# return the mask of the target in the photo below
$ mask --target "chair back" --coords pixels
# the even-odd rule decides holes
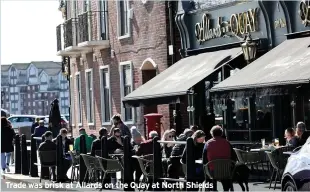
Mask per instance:
[[[230,159],[216,159],[218,160],[213,160],[204,165],[204,169],[205,175],[208,175],[210,179],[211,178],[217,180],[231,180],[233,176],[233,174],[235,167],[236,162],[235,162]],[[209,170],[209,167],[212,163],[213,169],[212,174]]]
[[[77,155],[77,153],[73,151],[68,151],[68,152],[70,156],[72,161],[72,165],[74,166],[79,164],[79,155]]]
[[[245,151],[235,148],[234,149],[234,150],[237,156],[239,162],[245,164],[251,164],[259,162],[261,160],[261,156],[259,152],[255,152]]]
[[[245,153],[247,152],[240,149],[234,148],[234,150],[238,159],[239,162],[241,163],[245,163],[244,157],[244,153]]]
[[[52,150],[54,151],[39,151],[38,154],[39,152],[39,157],[41,166],[47,166],[56,165],[56,150]]]
[[[294,147],[290,146],[286,146],[278,148],[271,152],[274,154],[275,162],[276,162],[279,169],[284,169],[286,165],[288,157],[290,157],[282,153],[284,152],[293,151],[294,149]]]
[[[143,174],[147,176],[153,176],[153,155],[151,154],[152,155],[138,156],[131,156],[136,159],[137,159],[140,167]]]
[[[108,173],[115,173],[121,171],[123,171],[123,167],[120,162],[120,161],[115,159],[111,159],[99,157],[98,156],[96,157],[99,163],[100,168],[103,172]]]
[[[93,170],[100,170],[100,166],[98,158],[90,155],[85,154],[81,154],[82,157],[84,161],[85,165],[88,168],[86,169]]]
[[[269,151],[264,152],[266,153],[269,160],[273,168],[277,170],[279,169],[277,164],[273,153]]]

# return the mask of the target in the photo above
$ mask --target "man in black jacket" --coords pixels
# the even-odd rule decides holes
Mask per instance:
[[[100,129],[99,132],[99,139],[94,140],[92,144],[91,151],[91,155],[94,156],[96,155],[96,151],[99,150],[101,150],[101,138],[105,136],[107,136],[107,129],[104,127]]]
[[[298,146],[303,146],[307,140],[309,136],[309,134],[306,130],[306,126],[305,123],[301,122],[298,122],[296,128],[297,139],[298,141]]]

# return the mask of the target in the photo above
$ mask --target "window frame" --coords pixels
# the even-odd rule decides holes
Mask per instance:
[[[82,100],[81,95],[82,97],[81,92],[81,77],[80,72],[76,72],[75,75],[75,79],[76,79],[75,83],[77,94],[77,105],[79,109],[77,110],[78,114],[78,118],[77,120],[78,126],[82,126],[82,102],[81,102]],[[79,84],[76,83],[80,82],[79,83]]]
[[[127,65],[131,66],[130,67],[131,73],[131,92],[135,91],[134,90],[134,70],[132,61],[123,61],[125,62],[120,62],[119,64],[120,82],[121,101],[121,114],[123,118],[125,124],[134,124],[136,121],[136,110],[133,106],[132,109],[132,120],[130,121],[126,121],[125,112],[125,107],[122,101],[125,96],[124,95],[124,82],[123,67]]]
[[[71,92],[70,97],[70,108],[69,113],[70,117],[69,121],[71,122],[71,126],[74,127],[75,125],[75,105],[74,100],[75,102],[74,98],[75,94],[74,89],[75,82],[73,81],[73,77],[74,76],[70,75],[70,94]]]
[[[91,126],[95,125],[94,110],[94,91],[93,74],[93,69],[91,68],[85,70],[85,81],[86,87],[85,85],[86,91],[86,107],[87,111],[86,112],[87,122],[89,126]],[[91,79],[92,81],[91,83],[92,87],[91,92],[92,96],[91,94],[92,99],[91,104],[92,108],[90,112],[90,97],[89,93],[90,91],[88,85],[89,87],[88,77],[88,73],[92,74],[91,75]],[[92,117],[90,120],[90,116],[92,112]]]
[[[102,125],[111,125],[112,106],[111,90],[110,67],[109,65],[104,65],[106,66],[100,66],[99,72],[100,78],[100,91],[101,109],[101,113]],[[107,71],[109,82],[108,81],[109,90],[109,105],[110,119],[105,119],[105,99],[103,87],[103,73],[106,69],[108,72]]]
[[[127,7],[127,32],[128,30],[127,34],[121,35],[121,25],[120,8],[120,4],[119,2],[121,1],[116,1],[117,17],[117,30],[118,38],[119,40],[129,38],[131,37],[131,20],[129,16],[130,10],[129,0],[121,0],[125,2],[123,3],[126,3]]]

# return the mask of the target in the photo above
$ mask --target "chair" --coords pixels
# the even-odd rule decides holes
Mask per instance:
[[[54,151],[39,151],[39,157],[40,163],[35,163],[35,165],[43,167],[45,167],[49,168],[49,180],[51,180],[51,176],[52,172],[51,168],[55,168],[56,166],[56,150],[52,150]],[[40,175],[40,182],[41,184],[42,176],[42,172]]]
[[[98,160],[97,157],[96,157],[89,155],[85,154],[81,154],[82,157],[84,161],[86,168],[87,168],[86,173],[87,173],[84,178],[84,182],[86,181],[87,175],[89,180],[89,181],[93,181],[96,182],[96,180],[98,177],[97,173],[99,172],[97,171],[101,171],[100,165]]]
[[[100,171],[103,171],[104,175],[103,173],[102,182],[102,186],[104,186],[104,182],[106,178],[107,174],[117,173],[118,172],[123,171],[123,167],[119,160],[113,159],[104,158],[100,157],[97,156],[96,158],[99,165]]]
[[[153,155],[151,154],[152,155],[138,156],[133,156],[131,157],[137,159],[143,175],[143,179],[142,182],[149,182],[149,178],[153,178]]]
[[[71,181],[78,180],[79,178],[79,157],[76,152],[70,151],[68,151],[68,152],[70,156],[72,161],[72,165],[71,178],[70,177]]]
[[[294,152],[296,152],[300,150],[302,146],[298,146],[300,147],[296,147],[293,151]]]
[[[271,174],[269,189],[271,188],[272,180],[274,176],[275,173],[275,178],[274,191],[276,187],[276,184],[278,176],[279,176],[280,179],[282,174],[284,170],[285,169],[280,169],[277,163],[275,158],[275,154],[272,152],[267,151],[264,153],[266,153],[271,164],[273,168],[272,175]]]
[[[233,185],[232,181],[234,172],[235,170],[235,166],[236,162],[229,159],[218,159],[210,161],[208,163],[203,166],[205,175],[209,177],[210,179],[222,181],[220,180],[228,180],[230,181],[231,189],[233,189]],[[213,174],[210,173],[209,168],[211,164],[213,167]],[[209,178],[205,178],[206,180]]]
[[[289,156],[288,156],[282,153],[284,152],[293,151],[294,149],[294,147],[289,146],[286,146],[278,148],[271,152],[274,154],[275,161],[277,165],[279,168],[280,169],[284,169],[285,167]]]

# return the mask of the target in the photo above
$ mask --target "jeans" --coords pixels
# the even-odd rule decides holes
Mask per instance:
[[[1,163],[2,169],[8,168],[6,167],[9,165],[11,157],[11,152],[7,153],[1,153]]]

